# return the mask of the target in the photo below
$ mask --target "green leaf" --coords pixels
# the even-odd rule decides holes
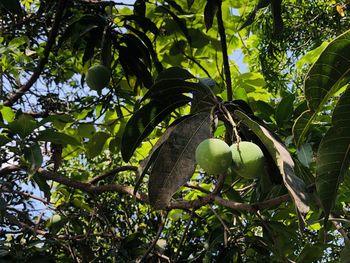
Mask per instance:
[[[132,34],[124,34],[120,40],[120,41],[125,43],[129,49],[133,54],[133,56],[135,56],[142,60],[150,69],[151,67],[151,63],[150,52],[149,52],[147,47],[142,43],[142,41],[134,35]]]
[[[54,126],[58,126],[63,129],[68,123],[73,123],[74,121],[74,120],[71,115],[65,114],[54,114],[44,118],[40,123],[39,121],[40,126],[46,123],[51,122]]]
[[[154,35],[158,35],[159,33],[159,31],[156,25],[149,19],[148,18],[134,15],[127,15],[121,20],[124,21],[133,21],[137,23],[143,30],[143,31],[147,32],[149,31],[153,33]]]
[[[80,145],[80,142],[75,138],[74,137],[67,134],[50,130],[43,130],[45,131],[40,131],[36,139],[38,141],[42,141],[51,142],[57,144],[68,145],[66,144],[75,145]]]
[[[313,65],[309,71],[305,79],[305,94],[310,110],[317,113],[323,106],[331,96],[350,80],[350,29],[329,43],[329,44],[317,60]]]
[[[295,124],[293,129],[294,135],[297,145],[299,145],[303,142],[312,122],[330,98],[350,80],[350,29],[328,44],[317,60],[310,69],[305,79],[305,96],[308,102],[309,112],[304,112],[298,119]]]
[[[13,121],[15,118],[15,114],[11,108],[9,107],[0,105],[0,112],[4,120],[9,123]]]
[[[157,54],[154,49],[152,41],[150,40],[146,34],[128,25],[125,25],[125,27],[139,37],[146,46],[148,50],[148,51],[152,57],[153,61],[157,71],[160,72],[163,70],[163,66],[162,65],[159,61],[157,55]]]
[[[187,0],[187,5],[189,10],[191,8],[194,2],[194,0]]]
[[[295,97],[294,94],[292,94],[283,98],[278,105],[276,109],[275,116],[276,123],[280,126],[289,121],[292,116],[293,112],[293,105]]]
[[[42,166],[43,158],[40,147],[38,144],[35,144],[31,146],[24,149],[24,156],[25,160],[29,162],[30,166],[30,169],[33,171]]]
[[[206,86],[200,83],[189,82],[182,79],[164,79],[155,83],[149,90],[142,99],[142,101],[143,101],[149,98],[161,98],[165,96],[177,96],[182,93],[197,92],[204,94],[210,94],[210,89]]]
[[[300,70],[303,66],[307,64],[311,64],[315,62],[328,45],[330,43],[325,41],[321,45],[314,49],[308,52],[299,59],[296,63],[296,68]]]
[[[245,114],[239,111],[235,111],[235,114],[242,122],[245,125],[249,128],[257,135],[268,151],[278,167],[283,179],[284,184],[288,190],[290,195],[299,211],[304,214],[308,212],[309,208],[308,203],[308,197],[305,184],[300,178],[295,175],[294,170],[294,163],[292,158],[290,154],[283,144],[278,140],[276,139],[275,135],[264,127],[260,125]]]
[[[169,68],[164,70],[160,73],[159,74],[157,78],[157,82],[162,81],[160,80],[178,79],[184,80],[189,79],[193,79],[195,78],[189,71],[179,67],[171,67]]]
[[[98,132],[94,134],[94,135],[88,142],[86,146],[87,153],[86,151],[86,153],[88,158],[93,158],[97,156],[101,153],[106,142],[110,137],[110,135],[106,133],[102,132]]]
[[[319,244],[306,244],[300,253],[296,260],[297,263],[316,262],[318,262],[318,260],[321,260],[323,256],[323,252],[327,245],[318,243]]]
[[[149,196],[149,200],[152,206],[157,209],[163,209],[168,205],[173,195],[193,174],[196,168],[195,155],[195,151],[200,142],[212,136],[211,128],[212,120],[210,113],[201,113],[190,116],[178,124],[176,126],[162,146],[153,166],[150,176],[148,188]]]
[[[293,134],[294,140],[297,146],[300,146],[305,139],[306,134],[310,127],[315,116],[310,110],[306,110],[297,118],[293,126]]]
[[[256,100],[258,101],[253,101],[249,103],[253,106],[252,107],[257,117],[258,117],[266,121],[267,122],[272,122],[273,117],[275,113],[275,109],[269,104],[261,100]]]
[[[2,146],[6,144],[12,140],[6,135],[8,134],[1,133],[0,136],[0,146]]]
[[[204,13],[204,22],[206,27],[206,31],[207,31],[212,27],[215,15],[216,15],[218,8],[218,6],[219,2],[215,0],[207,0],[207,2],[205,6]]]
[[[35,173],[32,178],[33,181],[37,184],[39,188],[44,194],[47,199],[49,199],[51,195],[51,188],[48,184],[46,180],[40,174],[36,173]]]
[[[87,124],[83,123],[78,126],[78,133],[81,137],[86,138],[91,138],[95,132],[95,128],[94,125],[90,124]]]
[[[309,164],[311,163],[313,157],[313,153],[312,146],[308,143],[303,143],[297,150],[297,155],[298,159],[305,167],[309,168]]]
[[[202,32],[203,31],[197,28],[190,28],[188,31],[192,41],[191,40],[190,46],[194,48],[202,48],[206,46],[206,45],[210,43],[210,38]]]
[[[248,26],[252,24],[254,21],[256,14],[259,10],[260,9],[267,7],[271,2],[271,0],[259,0],[259,1],[256,6],[248,15],[245,21],[240,27],[238,30],[239,31]]]
[[[319,146],[316,163],[316,188],[320,198],[325,214],[326,219],[334,205],[340,183],[343,181],[344,176],[348,170],[350,161],[350,118],[349,120],[350,112],[350,89],[348,88],[346,92],[340,98],[334,110],[332,118],[332,126],[324,136]]]
[[[134,15],[138,16],[145,17],[146,7],[146,1],[144,0],[136,0],[133,6],[134,7],[133,9]]]
[[[135,150],[140,144],[153,130],[161,121],[177,108],[187,104],[190,100],[188,97],[181,95],[177,96],[173,96],[169,102],[169,99],[157,100],[153,100],[134,113],[127,123],[123,134],[121,148],[122,157],[125,162],[129,161]]]
[[[127,78],[131,75],[135,75],[138,79],[138,80],[142,82],[146,88],[150,88],[151,87],[153,83],[153,79],[145,64],[139,59],[135,56],[134,57],[134,52],[129,47],[121,46],[118,48],[119,52],[119,60],[125,72],[125,74]]]
[[[25,114],[23,114],[19,116],[19,118],[10,123],[9,122],[9,127],[12,132],[16,133],[22,138],[24,138],[33,132],[34,129],[38,127],[37,123],[34,118],[29,115]]]
[[[153,164],[156,159],[163,144],[169,137],[176,126],[174,123],[172,125],[168,127],[164,133],[160,137],[152,148],[148,155],[145,159],[140,162],[139,169],[139,174],[140,174],[139,178],[134,187],[134,192],[135,194],[139,187],[140,186],[144,176],[145,176],[149,169]]]
[[[73,197],[73,199],[71,201],[74,206],[83,210],[85,210],[91,213],[93,212],[93,209],[90,207],[89,206],[84,200],[76,197]]]

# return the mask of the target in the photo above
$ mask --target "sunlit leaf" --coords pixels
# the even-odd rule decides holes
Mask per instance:
[[[1,115],[6,122],[8,122],[8,123],[13,121],[15,117],[15,112],[9,107],[0,105],[0,111]]]
[[[305,64],[311,64],[315,62],[328,45],[328,42],[324,41],[321,45],[314,49],[308,52],[299,59],[296,63],[296,65],[297,69],[301,69]]]

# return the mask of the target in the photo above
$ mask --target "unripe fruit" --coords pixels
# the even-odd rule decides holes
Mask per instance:
[[[232,152],[233,166],[233,171],[242,177],[250,179],[256,178],[258,175],[264,171],[264,156],[262,151],[259,146],[251,142],[243,141],[239,143],[239,147],[236,143],[230,146]]]
[[[89,68],[87,73],[86,76],[86,82],[89,87],[93,90],[101,91],[99,90],[101,90],[108,85],[110,80],[111,75],[110,68],[109,70],[106,66],[99,64],[93,66]]]
[[[230,147],[223,141],[218,139],[211,138],[203,141],[199,144],[196,150],[195,155],[196,160],[199,165],[203,168],[206,173],[216,175],[221,173],[225,173],[230,166],[232,162],[231,151]]]

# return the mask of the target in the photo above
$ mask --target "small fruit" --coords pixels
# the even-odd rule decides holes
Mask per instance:
[[[264,156],[262,151],[259,146],[251,142],[243,141],[239,143],[239,147],[236,143],[230,146],[232,153],[234,172],[242,177],[250,179],[256,178],[258,175],[264,171]]]
[[[88,70],[88,71],[86,75],[86,82],[89,87],[93,90],[101,91],[99,90],[101,90],[108,85],[110,80],[111,74],[110,70],[105,66],[100,64],[92,66]]]
[[[231,151],[230,147],[223,141],[218,139],[211,138],[203,141],[199,144],[196,150],[195,155],[196,160],[199,165],[209,174],[214,174],[214,175],[226,172],[230,166],[232,162]]]

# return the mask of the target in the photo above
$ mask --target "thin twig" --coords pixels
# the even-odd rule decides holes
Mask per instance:
[[[185,229],[178,246],[176,253],[174,257],[173,263],[176,263],[180,253],[181,248],[185,239],[187,235],[193,218],[194,212],[194,210],[192,210],[190,217],[188,220],[187,224],[186,225]]]
[[[229,111],[225,106],[226,105],[221,104],[220,107],[223,112],[224,115],[231,125],[233,129],[235,136],[235,138],[238,144],[238,148],[239,147],[240,137],[237,129],[237,125],[233,119],[230,112]]]
[[[57,6],[57,9],[52,28],[47,40],[47,42],[43,52],[43,57],[39,61],[37,66],[33,73],[25,85],[23,85],[6,99],[3,104],[6,106],[11,106],[25,94],[34,84],[40,76],[48,60],[49,55],[54,44],[59,30],[61,18],[64,11],[67,0],[60,0]]]
[[[197,190],[207,194],[208,194],[212,193],[210,191],[203,188],[197,185],[195,185],[189,182],[190,183],[187,183],[184,185],[185,187]]]
[[[144,261],[150,253],[154,248],[157,243],[164,228],[168,213],[166,213],[163,220],[163,217],[161,217],[161,221],[156,235],[151,244],[147,250],[144,254],[142,258],[136,262],[144,262]]]
[[[269,208],[276,206],[280,204],[289,200],[290,198],[289,194],[286,194],[281,196],[271,199],[260,202],[249,204],[236,202],[224,199],[218,196],[215,196],[214,199],[216,203],[226,207],[234,209],[234,210],[238,210],[252,212]]]
[[[223,226],[224,230],[224,244],[226,248],[228,244],[227,233],[230,233],[230,229],[228,228],[226,224],[220,216],[210,204],[209,206],[210,210],[211,210]]]
[[[128,170],[132,171],[136,171],[137,173],[138,167],[136,166],[127,165],[125,166],[118,167],[107,172],[103,174],[97,176],[88,181],[89,184],[96,184],[97,182],[102,180],[108,177],[116,174],[123,171],[128,171]]]

